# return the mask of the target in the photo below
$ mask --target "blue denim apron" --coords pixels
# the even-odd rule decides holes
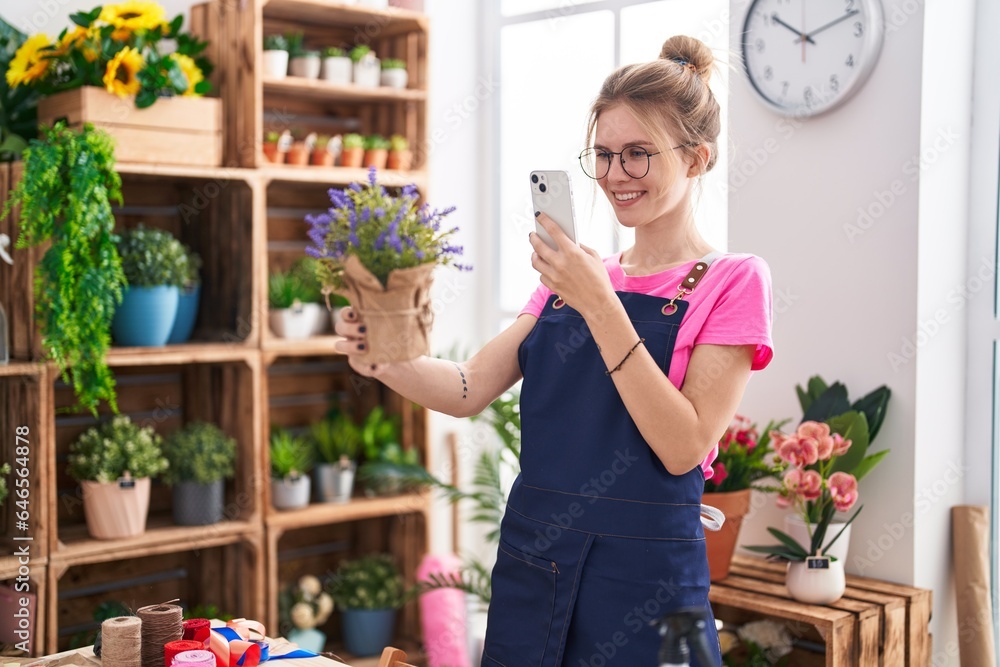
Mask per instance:
[[[704,478],[700,466],[682,475],[671,475],[644,440],[627,411],[582,316],[553,294],[518,353],[524,379],[520,397],[522,428],[521,473],[513,485],[501,529],[482,665],[512,667],[656,667],[660,638],[653,622],[677,607],[708,606],[709,576],[701,512]],[[677,311],[664,315],[665,299],[637,293],[617,292],[633,324],[664,373],[668,373],[678,329],[689,303],[676,300]],[[722,663],[713,621],[709,639],[717,665]]]

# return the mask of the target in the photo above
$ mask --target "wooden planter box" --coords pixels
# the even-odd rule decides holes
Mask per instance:
[[[121,162],[194,166],[220,166],[222,162],[222,101],[216,98],[188,97],[162,98],[146,109],[137,109],[131,99],[122,99],[96,87],[83,87],[40,99],[38,107],[39,125],[50,126],[59,120],[65,120],[70,127],[79,127],[84,123],[89,123],[108,132],[116,140],[116,158]]]

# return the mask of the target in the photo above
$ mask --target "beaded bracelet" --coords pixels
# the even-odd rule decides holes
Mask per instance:
[[[605,375],[609,376],[613,373],[619,370],[625,362],[633,353],[639,346],[645,342],[645,338],[640,338],[638,342],[634,345],[617,366],[610,370],[605,370]]]

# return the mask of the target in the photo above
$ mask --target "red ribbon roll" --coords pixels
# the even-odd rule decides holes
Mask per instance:
[[[164,644],[164,653],[165,667],[171,667],[174,657],[181,652],[188,651],[203,650],[204,646],[203,642],[191,640],[176,640]]]
[[[183,639],[201,642],[204,649],[208,647],[211,633],[210,620],[199,618],[183,620]]]

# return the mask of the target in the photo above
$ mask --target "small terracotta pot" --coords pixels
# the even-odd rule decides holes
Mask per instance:
[[[262,147],[265,158],[271,163],[284,163],[284,153],[280,152],[278,148],[278,145],[275,141],[270,143],[264,143]]]
[[[365,151],[364,155],[363,164],[365,168],[375,167],[378,169],[384,169],[386,166],[388,155],[388,151],[384,149],[371,149]]]
[[[286,161],[288,164],[297,165],[308,165],[309,161],[309,152],[306,147],[305,143],[298,142],[293,143],[287,154]]]
[[[364,160],[365,152],[363,148],[343,148],[341,156],[341,165],[345,167],[361,167]]]
[[[706,545],[711,581],[720,581],[728,576],[743,517],[748,513],[750,507],[751,489],[719,493],[704,493],[702,503],[721,510],[727,519],[719,531],[705,531]]]
[[[334,162],[334,155],[325,149],[321,150],[314,150],[311,155],[310,165],[318,166],[333,166]]]
[[[410,171],[412,164],[412,151],[408,150],[390,150],[387,159],[387,168],[391,170]]]

